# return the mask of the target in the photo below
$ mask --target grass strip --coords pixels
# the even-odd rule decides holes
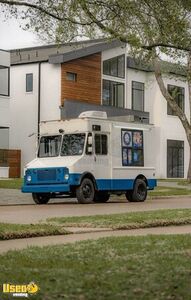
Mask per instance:
[[[21,189],[21,187],[23,183],[23,179],[21,178],[15,178],[17,179],[0,180],[0,188],[11,189]]]
[[[157,197],[159,196],[163,197],[170,196],[176,196],[187,195],[191,195],[191,190],[190,190],[186,188],[167,187],[161,186],[159,186],[154,189],[155,190],[149,191],[148,190],[148,195],[153,198],[157,196]]]
[[[161,210],[153,211],[135,212],[119,214],[101,215],[88,216],[76,217],[71,217],[51,218],[46,220],[54,224],[60,224],[65,227],[84,227],[95,228],[93,227],[102,228],[111,228],[116,230],[123,229],[133,229],[153,227],[163,226],[180,225],[186,225],[191,224],[191,209],[175,209],[171,210]]]
[[[61,226],[54,225],[50,224],[21,224],[14,224],[0,223],[0,240],[4,240],[17,239],[24,238],[37,237],[55,235],[60,235],[67,234],[70,232],[68,232]]]
[[[179,299],[190,300],[191,290],[190,279],[191,235],[172,235],[170,236],[123,237],[114,237],[104,238],[94,241],[90,240],[73,244],[43,247],[31,247],[21,251],[12,251],[0,256],[0,283],[25,284],[34,281],[40,288],[34,298],[40,300],[59,300],[63,299],[76,300],[112,300],[116,299],[125,300],[136,300],[140,299],[145,300],[150,300]],[[3,299],[10,299],[11,295],[2,294]]]

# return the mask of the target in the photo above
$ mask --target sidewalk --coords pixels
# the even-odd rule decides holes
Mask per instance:
[[[67,235],[53,236],[42,237],[23,239],[0,241],[0,254],[4,253],[10,250],[20,250],[28,247],[35,246],[39,246],[41,247],[51,245],[58,245],[73,243],[80,241],[90,240],[96,240],[100,238],[109,237],[133,236],[159,235],[182,234],[191,234],[191,225],[184,226],[175,226],[163,227],[149,228],[130,230],[120,230],[116,231],[108,230],[104,229],[104,231],[95,231],[95,230],[84,233],[76,233]]]

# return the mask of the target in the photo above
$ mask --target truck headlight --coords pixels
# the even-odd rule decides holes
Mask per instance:
[[[64,179],[67,180],[69,179],[69,174],[65,174]]]
[[[32,178],[29,174],[26,179],[28,181],[26,182],[31,182]]]

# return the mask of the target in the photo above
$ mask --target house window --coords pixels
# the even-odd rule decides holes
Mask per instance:
[[[103,80],[103,94],[102,92],[103,105],[108,105],[118,107],[124,108],[124,83],[116,82],[115,81]]]
[[[32,92],[33,90],[33,75],[31,72],[30,74],[26,74],[26,92]]]
[[[122,165],[125,166],[144,166],[144,161],[143,142],[143,131],[137,130],[130,130],[122,129],[121,131],[121,135],[122,155]]]
[[[0,66],[0,95],[5,96],[9,96],[10,94],[10,68],[8,67]]]
[[[133,81],[132,82],[132,109],[135,110],[144,111],[144,83]]]
[[[180,87],[172,85],[168,85],[167,87],[169,94],[173,97],[180,108],[184,111],[184,103],[185,93],[185,89],[182,87]],[[169,105],[168,103],[167,105],[167,114],[170,115],[175,115],[175,114],[172,109]]]
[[[66,72],[66,77],[68,81],[77,81],[77,74],[76,73]]]
[[[120,55],[122,56],[119,56],[103,61],[103,74],[106,75],[117,77],[124,78],[125,76],[125,55]]]
[[[184,176],[184,141],[172,140],[167,140],[167,177],[170,178],[183,178]]]
[[[108,151],[107,140],[107,135],[99,134],[95,134],[95,154],[102,155],[107,155]]]

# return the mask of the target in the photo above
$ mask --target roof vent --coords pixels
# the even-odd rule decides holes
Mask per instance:
[[[90,118],[103,119],[107,119],[107,113],[104,111],[84,111],[86,112],[82,112],[78,117],[79,118]]]

